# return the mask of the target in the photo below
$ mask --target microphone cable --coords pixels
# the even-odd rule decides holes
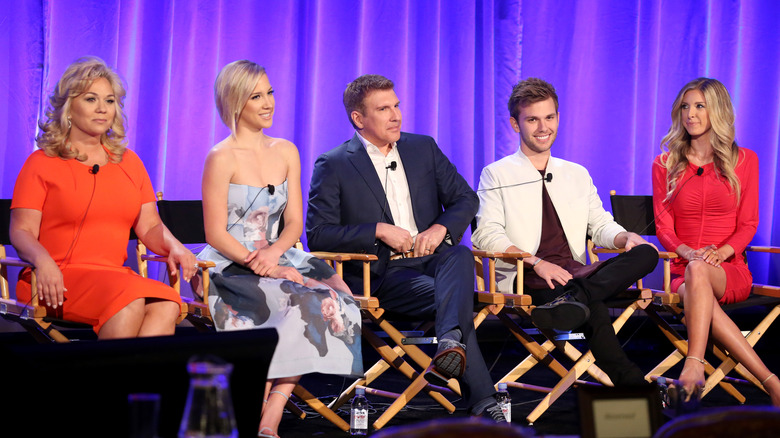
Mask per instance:
[[[695,173],[695,174],[683,182],[676,190],[672,197],[667,204],[658,215],[653,215],[653,220],[649,223],[637,234],[642,235],[652,226],[656,223],[656,218],[668,211],[672,204],[674,200],[678,197],[682,190],[684,186],[696,176],[702,176],[704,171],[703,167],[699,167]]]
[[[496,190],[505,188],[509,188],[519,186],[530,184],[543,181],[550,182],[553,180],[553,173],[546,173],[545,177],[536,180],[523,182],[519,183],[501,186],[486,188],[482,189],[478,189],[477,192],[482,192]]]
[[[72,253],[78,240],[95,195],[96,189],[96,176],[99,171],[100,166],[96,164],[87,170],[93,175],[93,185],[91,194],[84,214],[81,219],[74,237],[65,255],[60,262],[57,262],[58,269],[62,272],[63,267],[67,266],[69,263],[68,259],[72,256]],[[31,290],[31,297],[21,310],[17,316],[21,318],[24,308],[28,307],[32,302],[34,298],[38,295],[38,291]]]
[[[230,225],[227,227],[226,231],[230,231],[237,223],[243,219],[247,212],[251,210],[251,208],[259,195],[262,191],[264,189],[268,190],[269,195],[274,195],[275,191],[275,186],[271,184],[266,185],[268,186],[263,187],[259,187],[259,189],[247,208],[245,209],[240,217]]]

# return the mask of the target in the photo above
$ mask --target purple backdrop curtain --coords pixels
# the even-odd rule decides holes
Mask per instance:
[[[247,58],[266,66],[277,97],[275,124],[268,134],[291,139],[301,151],[302,184],[306,193],[315,157],[353,135],[340,102],[344,85],[362,73],[379,73],[394,79],[404,115],[404,130],[432,135],[474,187],[483,166],[516,150],[518,139],[509,126],[506,101],[514,81],[532,76],[544,77],[558,88],[562,120],[554,154],[588,166],[606,203],[610,188],[625,193],[650,194],[650,163],[669,124],[670,104],[683,83],[700,75],[718,78],[729,88],[736,105],[738,142],[757,151],[761,160],[761,223],[754,243],[780,245],[780,218],[775,213],[780,122],[780,102],[774,94],[780,82],[780,35],[775,28],[780,16],[775,0],[718,2],[485,0],[407,1],[255,1],[57,0],[4,2],[0,17],[0,110],[1,197],[10,197],[17,172],[33,148],[37,122],[47,95],[67,65],[81,55],[97,55],[116,68],[127,83],[126,107],[130,146],[143,158],[154,184],[169,199],[199,198],[201,169],[206,151],[229,133],[216,116],[212,88],[218,70],[232,60]],[[750,260],[758,281],[777,280],[780,262],[767,259]]]

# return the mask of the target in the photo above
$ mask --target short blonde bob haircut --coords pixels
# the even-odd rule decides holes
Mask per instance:
[[[670,200],[688,165],[687,155],[691,148],[691,138],[684,126],[684,121],[682,115],[682,101],[687,91],[698,90],[703,94],[711,126],[709,140],[714,153],[714,168],[728,181],[739,205],[740,197],[740,182],[735,172],[739,157],[739,148],[735,139],[735,117],[731,98],[726,88],[722,83],[715,79],[701,77],[691,81],[680,90],[672,106],[671,115],[672,123],[667,134],[661,141],[661,148],[662,152],[661,163],[667,168],[666,201]]]
[[[36,138],[37,146],[45,152],[48,156],[85,161],[87,156],[72,148],[69,138],[70,130],[69,116],[72,100],[87,91],[94,81],[100,78],[107,79],[113,91],[115,102],[115,114],[114,119],[108,131],[101,135],[101,143],[109,150],[109,159],[113,162],[121,162],[126,147],[125,126],[125,116],[123,112],[123,99],[126,93],[121,78],[104,61],[97,57],[90,56],[80,58],[68,66],[56,86],[49,99],[49,104],[45,112],[46,121],[39,121],[40,134]]]
[[[221,119],[226,126],[231,130],[231,136],[236,137],[236,126],[245,105],[255,88],[260,78],[266,73],[265,68],[253,62],[246,60],[239,60],[226,65],[217,76],[214,87],[215,102]]]

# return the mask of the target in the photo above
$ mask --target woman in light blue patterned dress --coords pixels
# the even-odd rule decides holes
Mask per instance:
[[[300,183],[300,163],[297,147],[287,140],[269,137],[263,131],[272,125],[275,103],[271,86],[263,68],[249,61],[242,60],[226,65],[218,76],[215,85],[215,100],[222,120],[231,130],[231,135],[211,149],[205,161],[202,186],[205,231],[208,245],[197,257],[215,262],[209,294],[209,305],[217,331],[275,327],[280,339],[270,364],[259,436],[276,437],[286,400],[302,374],[314,372],[344,375],[362,375],[362,361],[360,341],[360,311],[347,286],[326,263],[294,247],[303,230],[302,197]]]

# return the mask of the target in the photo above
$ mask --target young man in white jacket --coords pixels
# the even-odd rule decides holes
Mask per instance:
[[[540,79],[532,78],[516,84],[509,100],[510,122],[520,139],[520,146],[517,152],[487,166],[482,172],[478,191],[480,206],[477,218],[478,227],[472,237],[473,244],[479,249],[497,251],[525,251],[534,255],[525,259],[524,286],[536,306],[531,315],[535,326],[546,329],[571,330],[582,327],[597,362],[616,385],[643,384],[644,376],[640,369],[626,357],[613,330],[605,300],[621,292],[653,270],[658,260],[657,249],[637,234],[625,231],[604,208],[588,172],[583,166],[551,156],[550,151],[557,134],[559,124],[558,97],[552,85]],[[586,265],[586,241],[589,235],[596,245],[610,248],[624,248],[628,251],[610,259],[594,264]],[[513,264],[498,261],[497,270],[500,291],[511,294],[516,269]]]

